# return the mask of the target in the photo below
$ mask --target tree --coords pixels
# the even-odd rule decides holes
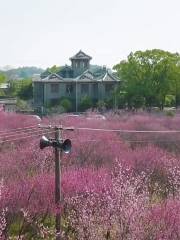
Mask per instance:
[[[1,85],[1,84],[6,82],[7,78],[6,77],[3,73],[0,73],[0,87]],[[0,95],[3,96],[5,95],[5,91],[4,90],[0,88]]]
[[[60,71],[61,67],[59,66],[53,65],[52,67],[48,68],[47,67],[47,71],[51,72],[52,73],[58,73],[56,72]]]
[[[172,73],[173,77],[171,87],[171,94],[174,95],[175,101],[175,105],[177,109],[178,105],[180,105],[180,62],[176,63],[178,64],[174,64],[174,67]]]
[[[175,70],[177,65],[180,60],[180,55],[177,53],[172,53],[157,49],[152,49],[154,50],[139,51],[132,53],[128,56],[127,60],[122,61],[114,67],[118,74],[124,82],[122,88],[117,90],[125,91],[124,97],[126,101],[129,108],[135,107],[139,107],[144,105],[147,107],[151,107],[155,105],[159,106],[160,110],[164,108],[165,100],[167,94],[170,94],[171,89],[174,89]],[[176,75],[176,79],[178,78]]]
[[[13,96],[18,97],[23,100],[27,100],[32,98],[33,96],[33,91],[32,80],[30,79],[24,79],[22,80],[12,80],[10,83],[10,91],[9,89],[11,96]]]
[[[6,80],[6,76],[4,74],[0,73],[0,84],[4,83]]]

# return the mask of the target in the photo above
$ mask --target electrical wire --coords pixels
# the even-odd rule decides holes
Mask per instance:
[[[51,131],[45,130],[47,131],[41,130],[37,131],[33,131],[29,136],[29,133],[23,133],[24,136],[14,135],[13,136],[13,137],[17,137],[12,139],[7,139],[0,141],[0,144],[4,144],[3,143],[16,141],[28,138],[40,136],[52,133],[55,133],[55,130]],[[108,142],[115,143],[121,143],[125,142],[132,143],[171,143],[180,142],[180,140],[154,140],[150,139],[144,140],[134,140],[122,139],[122,141],[116,140],[108,140]],[[101,139],[80,140],[76,138],[71,138],[71,141],[74,141],[82,143],[89,142],[99,142],[103,140]],[[12,135],[11,136],[12,138]]]
[[[28,127],[12,129],[7,131],[0,131],[0,140],[3,139],[0,143],[16,141],[22,139],[28,138],[30,137],[42,135],[45,130],[43,126],[43,128],[38,130],[39,125],[33,125]],[[164,130],[158,131],[160,130],[130,130],[114,129],[94,128],[76,128],[73,130],[81,130],[94,131],[111,132],[130,133],[180,133],[180,130]],[[135,142],[139,143],[148,142],[175,142],[180,141],[180,140],[164,140],[160,141],[154,140],[130,140],[124,139],[125,142]],[[95,142],[97,141],[98,143],[98,140],[84,140],[81,142]],[[46,132],[45,134],[48,133],[50,133],[47,129],[51,129],[54,127],[49,128],[51,127],[47,127]],[[5,138],[10,138],[11,137],[14,139],[7,139]],[[51,132],[55,132],[55,129],[52,131]],[[113,142],[118,142],[116,141],[110,141]],[[123,143],[120,141],[119,142]]]
[[[5,141],[0,141],[0,144],[3,144],[8,142],[12,142],[24,139],[33,137],[42,136],[42,133],[38,133],[40,134],[28,135],[27,135],[23,137],[13,139],[3,140]],[[50,134],[55,132],[55,130],[51,131],[48,131],[44,134]]]
[[[168,141],[164,140],[130,140],[122,139],[122,141],[118,140],[120,141],[116,140],[110,140],[107,142],[114,143],[120,143],[127,142],[132,143],[130,142],[135,143],[149,143],[147,142],[152,143],[171,143],[180,142],[180,140],[169,140],[171,141],[167,140]],[[98,140],[99,139],[95,140],[91,139],[92,140],[83,140],[71,139],[71,141],[72,141],[76,140],[74,141],[82,143],[87,142],[98,142],[102,141],[102,139]]]
[[[33,126],[29,126],[21,128],[17,128],[6,130],[4,130],[0,131],[0,134],[5,134],[11,132],[9,133],[13,132],[17,132],[25,130],[30,129],[38,128],[38,125],[31,125]]]
[[[167,130],[163,131],[147,130],[131,130],[113,129],[106,129],[88,128],[75,128],[75,130],[80,130],[95,131],[112,132],[129,133],[170,133],[180,133],[180,130]],[[32,131],[32,133],[37,132],[43,131],[43,129],[39,130],[38,130],[37,126],[33,128],[19,128],[19,130],[18,131],[11,132],[13,133],[15,132],[15,134],[10,134],[11,133],[10,130],[8,135],[8,133],[1,133],[0,131],[0,139],[4,138],[13,137],[20,135],[23,135],[30,131]],[[49,129],[49,128],[50,127],[46,128]]]
[[[93,128],[75,128],[75,130],[80,130],[95,131],[109,132],[113,132],[128,133],[180,133],[180,130],[159,130],[161,131],[157,130],[130,130],[114,129],[109,129]]]
[[[5,138],[14,137],[15,137],[27,134],[31,133],[42,132],[46,130],[42,129],[33,129],[35,130],[30,129],[25,131],[29,131],[27,132],[23,132],[26,130],[24,130],[21,132],[13,134],[5,135],[1,136],[1,133],[0,136],[0,140]],[[32,132],[29,132],[30,131]]]

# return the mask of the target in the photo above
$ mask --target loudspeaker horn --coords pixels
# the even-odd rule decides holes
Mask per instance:
[[[61,146],[62,150],[66,153],[69,153],[71,150],[72,145],[71,144],[71,140],[70,139],[66,139],[62,144]]]
[[[49,146],[52,146],[52,143],[47,137],[43,136],[42,137],[40,140],[40,146],[39,144],[40,148],[41,149],[42,149]]]

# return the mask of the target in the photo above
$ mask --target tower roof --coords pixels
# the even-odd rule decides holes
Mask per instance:
[[[71,60],[84,59],[91,60],[92,58],[92,57],[86,54],[82,51],[80,50],[79,52],[69,59]]]

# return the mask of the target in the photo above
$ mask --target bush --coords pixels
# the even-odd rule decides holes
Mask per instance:
[[[72,110],[72,104],[70,100],[66,98],[65,98],[60,101],[60,105],[63,107],[66,112],[68,112]]]
[[[93,105],[91,98],[87,96],[85,96],[81,99],[80,104],[79,108],[81,110],[79,111],[84,111],[92,107]]]
[[[54,114],[60,114],[66,112],[66,111],[63,106],[59,105],[55,105],[52,107],[50,107],[46,109],[47,114],[51,114],[49,115]]]
[[[168,110],[170,111],[166,111],[165,114],[166,116],[173,117],[175,116],[175,112]]]
[[[106,104],[103,100],[99,100],[96,105],[97,105],[98,110],[103,112],[103,110],[104,112],[106,108]]]
[[[175,96],[173,95],[167,95],[165,98],[165,105],[166,107],[170,107],[175,105]]]
[[[17,109],[20,111],[32,111],[32,108],[28,102],[24,100],[18,99],[17,100]]]

